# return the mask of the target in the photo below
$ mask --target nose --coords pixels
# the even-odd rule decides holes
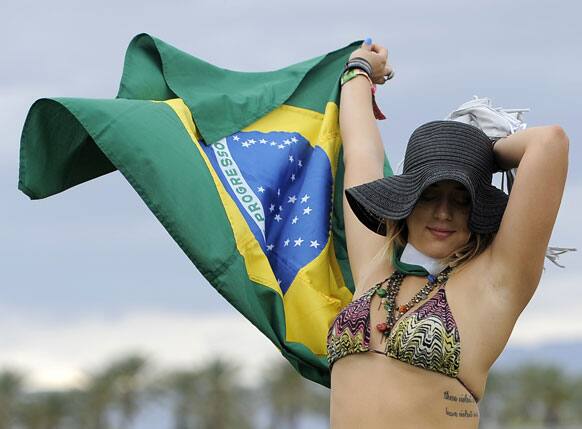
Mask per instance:
[[[434,217],[437,219],[441,219],[452,220],[452,207],[450,202],[448,198],[443,197],[436,200],[436,204],[434,208]]]

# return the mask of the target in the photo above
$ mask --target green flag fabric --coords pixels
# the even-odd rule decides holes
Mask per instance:
[[[347,255],[342,210],[344,169],[339,124],[339,77],[349,55],[362,41],[280,70],[265,72],[237,72],[216,67],[147,34],[136,35],[127,49],[119,92],[115,99],[41,98],[30,107],[22,132],[20,154],[19,188],[32,199],[45,198],[118,169],[210,284],[269,339],[302,376],[329,387],[330,381],[326,352],[326,334],[336,315],[352,300],[354,286]],[[388,159],[384,159],[384,175],[392,175]]]

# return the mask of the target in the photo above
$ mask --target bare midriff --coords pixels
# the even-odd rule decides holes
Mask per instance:
[[[435,429],[477,429],[479,422],[479,410],[477,404],[468,390],[456,379],[440,373],[416,367],[377,353],[367,352],[346,356],[335,363],[331,372],[330,429],[354,429],[358,428],[375,429],[414,429],[418,428]]]

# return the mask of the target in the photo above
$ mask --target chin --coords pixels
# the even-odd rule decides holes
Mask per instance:
[[[437,259],[441,259],[446,257],[450,255],[454,251],[454,247],[445,244],[440,242],[432,242],[427,244],[424,248],[419,250],[428,256]]]

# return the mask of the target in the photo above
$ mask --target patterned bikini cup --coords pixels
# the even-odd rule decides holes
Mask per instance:
[[[385,355],[417,367],[441,373],[458,380],[471,392],[463,382],[457,378],[459,372],[461,347],[459,332],[446,298],[444,283],[438,289],[435,295],[429,299],[409,315],[399,319],[387,339]],[[331,370],[336,360],[351,354],[371,351],[382,352],[370,349],[370,305],[372,297],[379,285],[377,285],[342,310],[332,324],[327,336],[328,362]]]

